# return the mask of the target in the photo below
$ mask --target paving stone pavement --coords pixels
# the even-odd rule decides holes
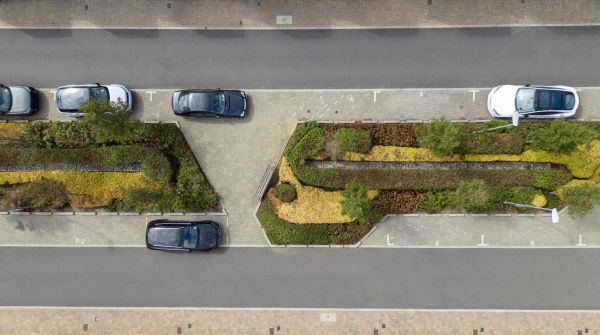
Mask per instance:
[[[600,2],[593,0],[568,0],[536,1],[514,0],[465,0],[457,1],[435,0],[406,0],[402,1],[382,0],[315,0],[293,1],[263,0],[248,1],[242,0],[197,0],[193,1],[179,0],[39,0],[35,1],[3,0],[0,4],[0,27],[16,27],[106,28],[115,27],[174,28],[229,28],[234,29],[316,27],[326,28],[337,27],[432,27],[482,25],[488,26],[505,25],[574,24],[597,24],[600,20]]]
[[[494,311],[428,310],[328,310],[210,309],[200,310],[178,309],[112,309],[26,308],[2,308],[0,315],[0,334],[20,335],[31,334],[224,334],[232,335],[243,334],[291,334],[326,334],[330,335],[343,334],[472,334],[476,335],[495,334],[597,334],[600,327],[600,317],[596,311]]]
[[[598,219],[599,209],[592,214],[582,219],[574,220],[566,213],[561,213],[559,224],[553,224],[549,215],[543,214],[534,215],[530,214],[498,215],[469,215],[429,215],[423,214],[415,216],[393,215],[385,218],[367,238],[363,239],[361,247],[375,246],[398,247],[536,247],[600,247],[600,223]]]
[[[410,120],[428,120],[442,117],[454,120],[487,120],[486,99],[489,89],[484,88],[460,89],[375,89],[353,90],[248,90],[250,109],[248,117],[241,120],[183,118],[174,116],[170,110],[171,90],[133,90],[135,110],[134,117],[141,120],[153,122],[178,122],[186,138],[212,185],[221,196],[221,202],[228,214],[226,218],[227,244],[236,245],[268,245],[265,236],[254,215],[258,202],[254,196],[269,165],[276,164],[290,135],[298,122],[302,120],[315,120],[331,122],[351,122],[358,120],[369,122],[396,122]],[[64,237],[47,236],[47,241],[39,235],[27,236],[15,230],[14,215],[3,219],[0,215],[0,220],[9,220],[3,227],[0,223],[0,235],[8,236],[0,239],[5,244],[31,244],[36,239],[42,243],[72,243],[73,237],[70,232],[77,232],[77,228],[65,229]],[[578,117],[586,119],[600,119],[600,88],[582,88],[580,93],[583,104]],[[34,118],[57,120],[69,119],[58,113],[53,103],[53,89],[41,89],[41,111]],[[365,244],[387,245],[386,230],[390,229],[392,239],[396,238],[398,225],[392,225],[388,222],[380,226]],[[123,235],[103,240],[109,244],[128,244],[122,240],[129,236],[134,241],[139,241],[139,236]],[[533,220],[529,217],[496,219],[505,222],[519,222],[524,225]],[[573,236],[579,235],[577,230],[567,240],[564,236],[550,241],[572,246]],[[32,217],[19,217],[24,227],[30,219],[34,227],[40,219]],[[467,240],[457,238],[453,245],[464,243],[469,246],[473,245],[472,237]],[[422,218],[404,218],[411,221],[414,226],[419,226]],[[65,227],[58,222],[63,218],[52,216],[54,226]],[[421,245],[428,242],[419,242],[417,234],[411,231],[410,236]],[[110,217],[113,222],[128,219],[123,217]],[[456,236],[461,237],[459,226],[455,226]],[[464,234],[481,234],[474,228],[469,228],[476,231]],[[53,234],[60,234],[61,230],[55,229]],[[405,245],[411,241],[396,242]],[[92,221],[100,219],[81,218]],[[4,234],[2,227],[9,230]],[[586,239],[590,232],[585,232]]]

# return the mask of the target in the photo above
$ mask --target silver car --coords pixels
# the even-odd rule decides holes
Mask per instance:
[[[568,118],[574,116],[579,106],[579,97],[575,88],[564,86],[517,85],[504,85],[493,88],[488,97],[487,107],[489,112],[493,117],[506,118],[511,118],[516,112],[518,117],[529,118]]]
[[[98,83],[94,84],[67,85],[59,87],[56,93],[55,100],[58,111],[68,116],[81,117],[85,114],[80,111],[81,105],[89,100],[94,99],[110,101],[114,103],[123,102],[132,108],[132,95],[129,89],[122,85],[112,84],[102,85]]]
[[[27,86],[5,86],[0,83],[0,115],[18,115],[25,116],[32,115],[36,110],[38,105],[37,92],[34,88]]]

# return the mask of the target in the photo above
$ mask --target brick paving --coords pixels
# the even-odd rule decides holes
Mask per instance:
[[[31,334],[215,334],[268,334],[279,335],[296,334],[300,335],[319,334],[454,334],[597,334],[600,327],[600,315],[596,312],[577,311],[573,312],[551,311],[450,311],[388,310],[368,311],[346,310],[256,310],[250,309],[216,310],[120,309],[17,308],[0,310],[0,334],[20,335]]]
[[[261,28],[320,27],[413,27],[521,25],[554,24],[596,24],[600,22],[600,2],[593,0],[463,0],[459,1],[437,0],[404,0],[400,1],[382,0],[315,0],[293,1],[267,0],[192,0],[39,0],[35,1],[3,0],[0,4],[0,27],[28,27],[95,28],[118,27],[169,28]]]

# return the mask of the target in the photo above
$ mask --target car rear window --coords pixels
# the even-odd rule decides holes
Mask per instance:
[[[564,92],[552,90],[540,90],[538,93],[538,106],[537,110],[561,110],[565,108],[564,96]]]
[[[0,87],[0,112],[8,112],[11,106],[11,93],[9,89],[4,87]]]

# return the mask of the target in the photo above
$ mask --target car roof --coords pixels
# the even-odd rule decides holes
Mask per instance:
[[[170,247],[174,247],[181,248],[183,245],[183,241],[184,231],[185,227],[181,226],[158,226],[149,228],[147,235],[148,242],[155,246]]]

